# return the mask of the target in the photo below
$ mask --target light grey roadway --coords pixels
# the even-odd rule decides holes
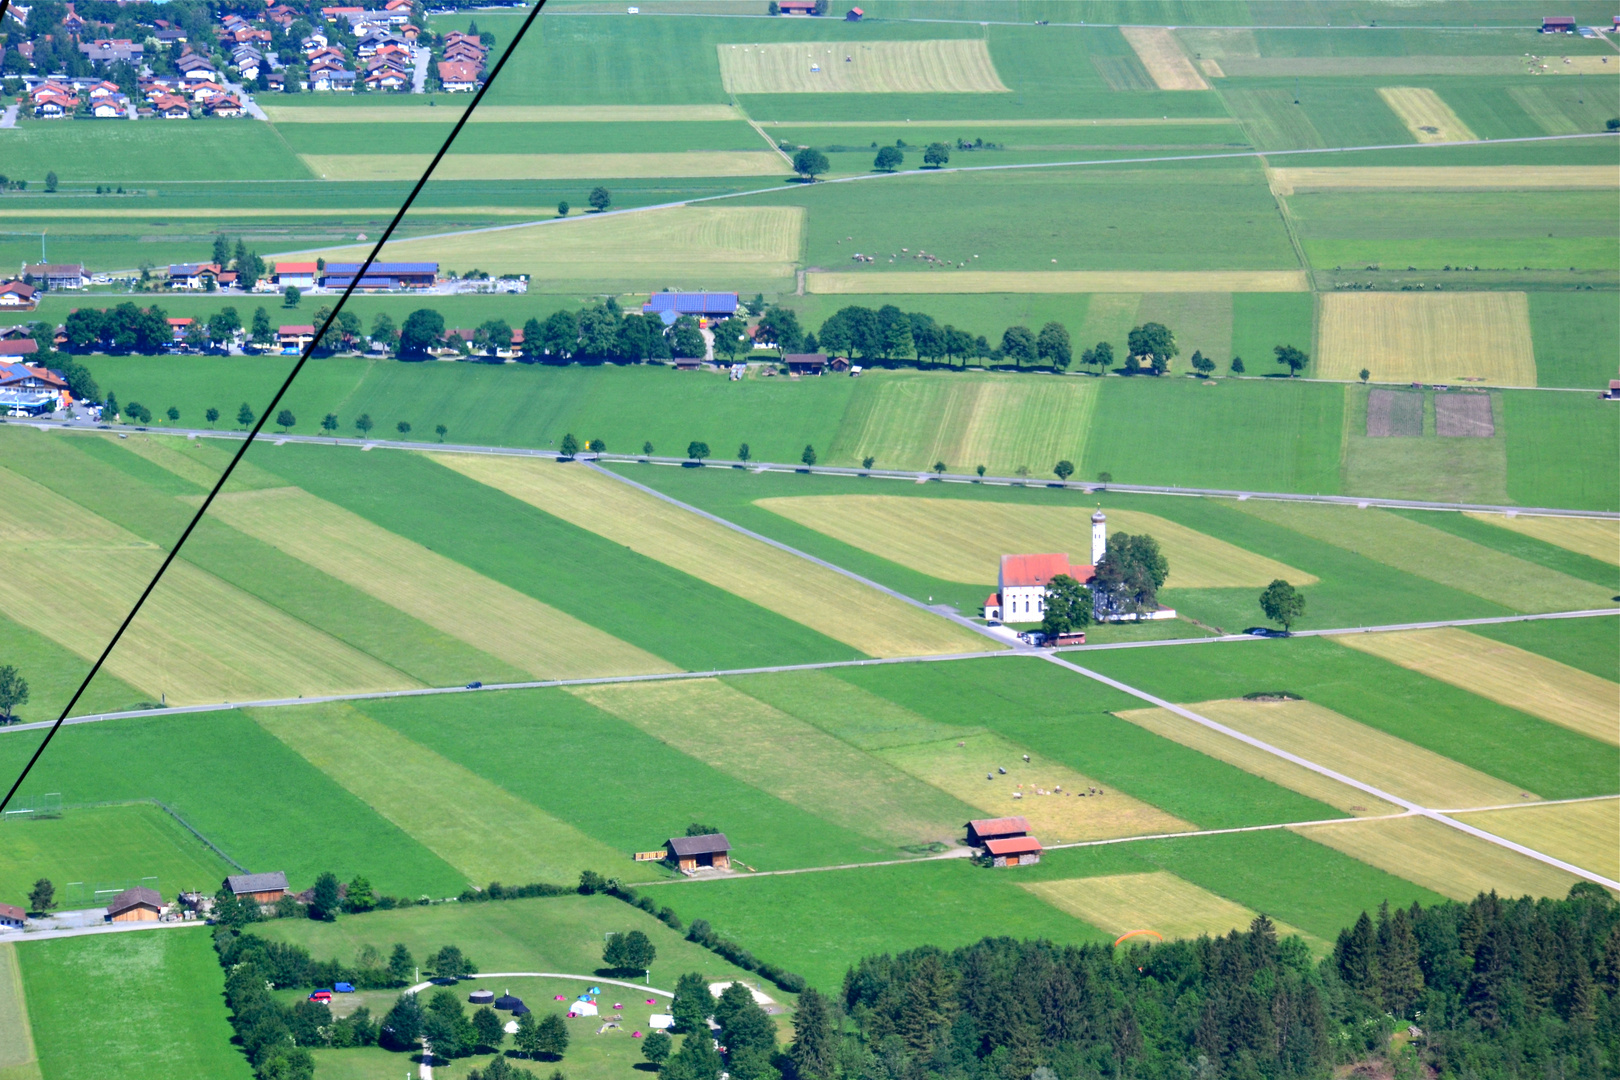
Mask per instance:
[[[0,116],[0,129],[15,128],[20,106],[15,100],[8,106]]]
[[[851,467],[801,465],[715,458],[706,460],[700,467],[840,476],[858,476],[912,482],[922,481],[1078,491],[1090,494],[1099,491],[1299,502],[1378,508],[1500,513],[1509,516],[1544,516],[1620,520],[1620,512],[1578,509],[1397,499],[1372,496],[1331,495],[1078,481],[1063,482],[1013,477],[946,473],[940,476],[911,470],[862,469]],[[549,449],[284,434],[261,433],[257,442],[279,445],[284,443],[558,459],[561,454]],[[110,430],[120,433],[144,431],[150,434],[243,441],[246,432],[206,429],[113,425]],[[695,467],[687,458],[606,453],[580,460],[610,464],[647,463],[666,466]],[[38,428],[95,431],[103,427],[89,420],[25,420],[0,418],[0,422]]]
[[[412,697],[639,682],[666,681],[830,669],[1025,656],[1071,655],[1099,651],[1274,640],[1241,634],[1184,639],[1171,639],[1072,646],[1052,650],[1028,647],[947,654],[868,659],[687,672],[641,674],[485,684],[474,690],[464,685],[215,703],[78,715],[67,719],[65,726],[146,717],[203,714],[242,708],[277,707]],[[1620,616],[1620,608],[1562,612],[1298,631],[1292,637],[1332,636],[1576,618]],[[0,736],[50,728],[53,721],[40,721],[0,728]],[[938,608],[926,608],[938,615]]]
[[[425,93],[425,85],[431,53],[430,49],[422,46],[413,45],[412,49],[413,59],[412,94],[421,94]]]

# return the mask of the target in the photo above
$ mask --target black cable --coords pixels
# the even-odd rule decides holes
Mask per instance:
[[[313,352],[408,211],[461,130],[526,34],[544,6],[545,0],[538,0],[515,36],[469,104],[398,211],[353,276],[341,296],[224,470],[88,673],[0,803],[0,813],[4,810],[67,718],[213,502]],[[9,6],[9,0],[0,0],[0,20]]]

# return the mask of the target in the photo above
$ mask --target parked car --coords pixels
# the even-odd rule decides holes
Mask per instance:
[[[480,689],[483,685],[481,681],[477,681],[475,680],[466,684],[466,689],[473,690]]]
[[[1288,632],[1267,627],[1251,627],[1244,630],[1244,634],[1252,636],[1269,638],[1274,637],[1285,637],[1289,636]]]

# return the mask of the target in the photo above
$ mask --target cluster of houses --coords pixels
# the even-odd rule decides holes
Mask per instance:
[[[188,119],[200,115],[235,117],[246,115],[240,96],[230,90],[211,59],[188,50],[176,60],[177,75],[159,77],[144,74],[137,80],[137,95],[141,103],[136,105],[116,82],[93,78],[52,78],[33,80],[28,91],[35,117],[46,119],[65,118],[80,114],[102,119],[135,118],[142,115],[170,119]]]
[[[477,36],[457,32],[446,35],[443,56],[437,67],[440,84],[446,92],[475,91],[483,82],[488,51]]]

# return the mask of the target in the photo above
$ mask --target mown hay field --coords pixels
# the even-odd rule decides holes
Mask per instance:
[[[1298,827],[1292,831],[1458,901],[1469,901],[1481,892],[1495,891],[1510,898],[1526,895],[1562,898],[1579,877],[1425,817],[1414,816],[1361,822]]]
[[[1515,190],[1547,189],[1570,190],[1586,189],[1611,190],[1620,187],[1620,167],[1605,165],[1489,165],[1481,166],[1400,166],[1288,167],[1267,169],[1273,192],[1287,197],[1302,191],[1341,190]]]
[[[413,679],[185,561],[174,562],[107,662],[107,671],[154,698],[165,694],[170,704],[252,700],[296,695],[406,688],[418,685]],[[98,656],[162,561],[162,551],[109,521],[11,471],[0,468],[0,495],[9,511],[0,525],[10,571],[0,577],[0,608],[10,618],[89,660]],[[64,557],[72,560],[75,586],[71,603],[42,602],[37,583],[58,578]]]
[[[1366,368],[1374,381],[1391,383],[1412,381],[1451,383],[1466,379],[1499,386],[1537,386],[1527,298],[1523,292],[1490,293],[1332,293],[1321,295],[1316,376],[1327,379],[1353,380]]]
[[[1209,90],[1208,84],[1193,66],[1169,27],[1122,27],[1121,32],[1160,90]]]
[[[1620,522],[1610,519],[1553,517],[1538,515],[1507,515],[1469,512],[1468,516],[1614,565],[1620,564]]]
[[[1096,380],[1025,379],[994,374],[969,381],[920,374],[860,382],[842,416],[828,460],[855,465],[870,455],[884,468],[929,469],[939,460],[962,472],[984,463],[990,471],[1008,475],[1020,466],[1042,471],[1060,459],[1081,462],[1099,390]]]
[[[806,292],[820,294],[920,293],[1048,293],[1309,292],[1306,272],[1294,270],[1128,271],[989,271],[947,269],[929,272],[901,271],[842,272],[834,271],[806,273]]]
[[[607,869],[626,857],[495,784],[345,704],[248,710],[253,719],[295,752],[473,882],[504,881],[570,881],[583,869]]]
[[[537,677],[559,678],[677,671],[670,663],[620,640],[568,614],[382,528],[360,516],[298,488],[286,487],[221,496],[211,510],[228,524],[416,618]]]
[[[1337,636],[1333,641],[1377,656],[1468,691],[1612,745],[1620,744],[1620,685],[1539,655],[1450,626],[1431,630]]]
[[[953,841],[965,821],[977,815],[974,807],[808,724],[713,678],[575,687],[568,692],[636,726],[678,750],[774,796],[857,833],[896,846]]]
[[[914,744],[874,752],[883,760],[978,809],[986,817],[1021,815],[1029,820],[1032,833],[1048,844],[1189,831],[1197,826],[1106,786],[1102,795],[1087,794],[1098,782],[1093,778],[1037,754],[1026,754],[1023,748],[995,733],[980,733],[942,742]]]
[[[817,564],[782,551],[636,489],[613,476],[581,465],[561,465],[547,460],[444,454],[432,457],[453,470],[633,550],[742,597],[872,656],[918,655],[983,650],[986,640],[944,619],[896,599]]]
[[[1001,554],[1025,552],[1068,552],[1072,564],[1086,565],[1091,559],[1091,512],[1081,507],[1022,505],[1016,507],[990,502],[893,496],[838,495],[767,498],[755,504],[800,524],[932,576],[967,583],[996,581]],[[1146,533],[1157,539],[1171,567],[1165,588],[1262,587],[1279,576],[1297,584],[1315,584],[1314,576],[1158,516],[1140,511],[1109,509],[1109,532]]]
[[[1354,816],[1374,816],[1401,812],[1401,806],[1380,800],[1364,792],[1163,709],[1146,708],[1119,711],[1115,715],[1161,736]]]
[[[12,1080],[36,1080],[40,1077],[20,969],[14,943],[0,943],[0,1075]]]
[[[1615,880],[1620,880],[1620,799],[1605,798],[1598,800],[1476,812],[1457,816],[1463,822]]]
[[[763,702],[810,723],[860,749],[868,751],[955,739],[984,732],[982,727],[941,723],[857,686],[823,669],[728,677],[722,681]]]
[[[1252,499],[1234,505],[1236,509],[1371,559],[1495,603],[1511,611],[1531,613],[1611,606],[1612,590],[1529,562],[1398,515],[1376,510],[1287,503]]]
[[[440,161],[433,174],[434,180],[553,180],[558,179],[780,176],[789,170],[780,155],[767,150],[753,151],[699,151],[575,154],[450,154]],[[433,156],[429,154],[302,154],[298,156],[319,179],[337,181],[415,180],[425,172]]]
[[[1010,92],[998,76],[985,39],[949,39],[945,40],[845,42],[724,43],[717,45],[721,78],[727,94],[854,93],[987,93]]]
[[[566,106],[481,104],[468,118],[468,123],[608,123],[629,122],[730,121],[740,119],[742,114],[732,106],[719,104],[655,105],[584,105]],[[357,104],[348,106],[318,105],[303,106],[269,105],[263,109],[273,124],[406,123],[434,123],[451,125],[460,117],[460,109],[431,107],[414,104],[388,105]]]
[[[1246,930],[1259,913],[1166,871],[1157,871],[1027,883],[1021,883],[1022,887],[1061,910],[1116,935],[1139,930],[1153,930],[1168,939],[1219,936],[1233,930]],[[1275,919],[1278,936],[1301,935],[1317,951],[1324,951],[1327,943]]]
[[[1403,123],[1418,143],[1475,141],[1478,137],[1432,89],[1419,87],[1379,87],[1378,94]]]
[[[804,215],[803,207],[731,207],[703,206],[565,219],[551,223],[444,237],[407,240],[387,245],[382,258],[394,260],[428,259],[448,265],[480,266],[503,272],[528,272],[534,279],[566,284],[570,289],[582,281],[634,282],[633,288],[661,287],[669,281],[701,272],[717,279],[740,277],[751,281],[792,278],[800,249]],[[326,252],[326,259],[364,258],[369,249],[350,247]]]
[[[1261,702],[1244,700],[1215,700],[1187,706],[1200,715],[1389,793],[1430,807],[1490,806],[1520,801],[1525,792],[1521,788],[1308,701]]]

